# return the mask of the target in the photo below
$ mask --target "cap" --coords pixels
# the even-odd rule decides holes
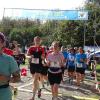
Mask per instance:
[[[5,41],[5,37],[3,33],[1,31],[0,34],[0,41],[3,42]]]

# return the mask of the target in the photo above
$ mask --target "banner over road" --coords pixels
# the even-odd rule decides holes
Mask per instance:
[[[18,9],[14,8],[16,9],[12,8],[7,8],[9,9],[6,8],[5,12],[5,16],[7,16],[7,11],[11,11],[10,10],[12,11],[10,17],[15,18],[29,18],[33,19],[48,20],[88,20],[88,11],[84,10],[53,10],[39,9],[22,9],[18,8],[20,9],[16,8]],[[16,14],[17,13],[19,14]]]

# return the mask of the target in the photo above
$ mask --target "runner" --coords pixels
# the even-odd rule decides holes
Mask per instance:
[[[41,90],[39,86],[39,83],[42,83],[40,81],[43,64],[42,66],[42,58],[44,58],[44,49],[41,45],[40,47],[41,42],[41,38],[38,36],[37,35],[34,39],[34,45],[29,48],[28,52],[28,56],[32,57],[31,58],[30,65],[30,71],[34,80],[33,83],[33,97],[29,100],[34,100],[35,98],[36,91],[38,90],[38,97],[42,96],[41,95]]]
[[[11,56],[13,56],[13,50],[10,49],[6,47],[4,47],[3,52],[3,53],[7,54]]]
[[[87,58],[87,67],[89,70],[89,68],[91,64],[90,62],[91,54],[90,50],[87,50],[87,54],[86,52]]]
[[[75,75],[75,50],[76,49],[72,48],[71,47],[70,52],[67,57],[68,69],[69,82],[70,83],[72,84],[73,83],[73,79]]]
[[[87,60],[86,54],[85,54],[83,49],[81,47],[79,48],[79,52],[80,53],[76,54],[76,77],[77,85],[80,86],[80,82],[83,82],[84,79],[86,66]]]
[[[62,76],[63,78],[65,74],[66,76],[68,72],[67,71],[67,58],[68,54],[66,49],[65,49],[63,45],[61,48],[61,51],[64,57],[64,67],[62,67]],[[63,79],[62,77],[62,81],[63,83]]]
[[[45,88],[45,84],[46,82],[47,86],[49,85],[48,82],[48,77],[47,73],[48,71],[48,67],[45,60],[46,57],[48,52],[46,47],[44,47],[45,49],[45,55],[43,59],[42,60],[43,67],[42,68],[41,77],[42,87]]]
[[[20,56],[21,52],[21,50],[18,43],[16,42],[18,41],[13,41],[13,46],[12,51],[13,49],[13,55],[16,61],[17,61],[18,67],[20,67],[21,61],[20,57],[21,58]]]
[[[19,80],[19,69],[16,62],[13,57],[10,56],[4,53],[3,54],[3,49],[5,45],[5,37],[2,32],[1,34],[0,32],[0,100],[12,100],[12,96],[11,89],[9,85],[9,82],[15,82]]]
[[[54,41],[52,44],[53,48],[53,51],[52,52],[48,54],[47,59],[47,63],[49,67],[48,72],[48,79],[50,83],[51,87],[52,95],[52,97],[53,95],[52,100],[58,100],[58,92],[59,84],[61,83],[62,77],[62,69],[61,69],[64,65],[64,57],[62,53],[60,51],[60,46],[58,41]]]

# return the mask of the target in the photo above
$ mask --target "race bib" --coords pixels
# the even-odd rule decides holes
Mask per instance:
[[[59,62],[51,62],[51,67],[60,67]]]
[[[32,59],[31,63],[38,64],[39,64],[39,58],[32,58]]]
[[[69,60],[72,61],[74,61],[74,57],[73,56],[69,56]]]
[[[81,63],[77,63],[77,67],[80,68],[84,67],[83,66],[83,64]]]

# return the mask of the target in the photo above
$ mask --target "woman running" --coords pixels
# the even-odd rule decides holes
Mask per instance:
[[[52,97],[53,95],[52,100],[58,100],[58,89],[60,82],[61,84],[62,76],[62,69],[61,69],[64,65],[64,57],[62,53],[60,51],[60,45],[58,41],[54,41],[52,44],[53,48],[53,51],[52,52],[48,54],[47,59],[47,63],[49,67],[48,72],[48,79],[50,83],[51,87],[52,95]]]
[[[85,73],[86,65],[87,59],[86,54],[85,54],[83,49],[81,48],[79,48],[79,52],[80,53],[76,54],[76,77],[77,85],[80,86],[80,82],[83,82]]]

